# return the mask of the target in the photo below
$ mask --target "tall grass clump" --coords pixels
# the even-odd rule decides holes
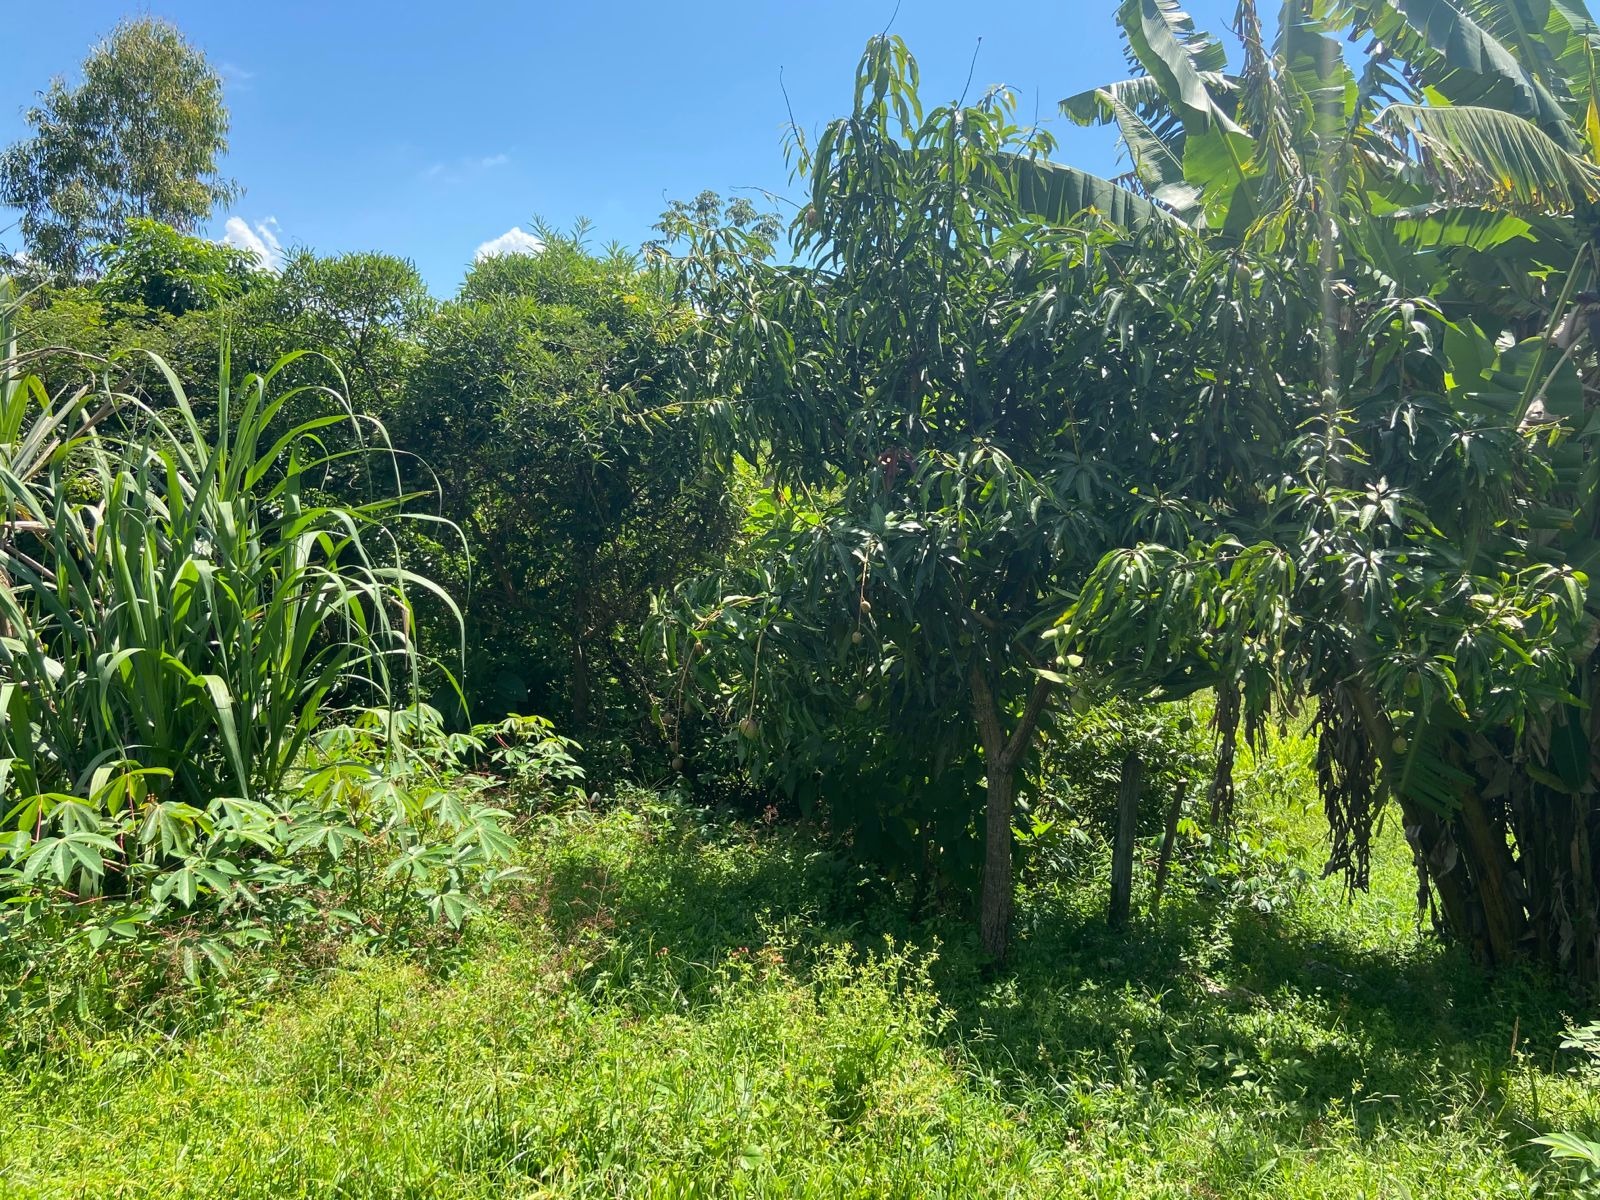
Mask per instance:
[[[401,564],[394,522],[410,518],[382,425],[358,419],[335,391],[287,383],[294,354],[234,384],[224,343],[215,399],[192,400],[164,360],[141,354],[140,371],[160,381],[159,393],[116,389],[123,362],[95,362],[96,383],[55,398],[32,376],[9,328],[0,328],[6,352],[0,425],[0,909],[11,923],[49,918],[88,929],[94,944],[198,907],[258,918],[287,894],[320,913],[339,905],[338,871],[381,843],[386,895],[421,896],[454,924],[464,915],[467,867],[504,860],[511,851],[497,811],[481,804],[443,803],[416,787],[417,741],[371,713],[416,712],[417,649],[410,596],[420,588],[450,598]],[[402,728],[443,738],[437,723],[412,719]],[[16,301],[0,302],[7,327]]]

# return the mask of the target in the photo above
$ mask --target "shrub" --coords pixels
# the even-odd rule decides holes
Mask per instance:
[[[662,382],[687,317],[666,292],[664,279],[618,251],[595,256],[575,237],[544,229],[545,249],[512,263],[490,258],[472,267],[458,300],[444,306],[426,327],[416,367],[388,420],[398,448],[413,454],[443,481],[443,512],[467,532],[471,560],[454,544],[417,546],[417,562],[461,596],[468,623],[467,690],[475,708],[488,712],[561,710],[597,761],[619,774],[653,747],[647,672],[634,643],[652,594],[720,556],[733,536],[735,515],[726,477],[707,469],[694,428]]]
[[[443,744],[437,717],[411,707],[421,656],[412,634],[411,593],[435,586],[392,562],[402,496],[338,503],[317,493],[321,473],[359,461],[370,476],[395,478],[381,425],[359,425],[333,391],[275,386],[294,355],[233,388],[224,345],[215,413],[203,424],[182,386],[159,357],[150,361],[169,380],[170,404],[162,409],[106,386],[54,404],[38,380],[21,376],[8,338],[0,428],[0,492],[8,518],[0,533],[0,889],[15,919],[81,922],[94,943],[206,905],[229,916],[229,938],[258,937],[263,926],[328,914],[322,898],[345,889],[334,877],[347,873],[355,906],[346,922],[384,929],[414,900],[451,925],[470,912],[469,885],[511,854],[499,811],[473,801],[477,791],[422,786],[415,746],[445,755],[434,771],[462,772],[468,753],[488,754],[481,736]],[[569,770],[566,744],[524,721],[483,733],[533,736],[543,755],[517,751],[537,782]],[[290,422],[284,406],[311,393],[323,401],[321,415]],[[323,434],[337,425],[354,448],[327,451]],[[368,883],[382,891],[372,919]]]
[[[497,885],[520,874],[521,851],[508,808],[580,777],[569,743],[540,718],[517,718],[447,736],[438,711],[418,706],[399,710],[369,708],[318,732],[282,794],[271,805],[226,804],[189,824],[164,821],[154,839],[143,836],[154,814],[129,806],[98,820],[99,831],[134,849],[125,865],[129,893],[108,903],[83,903],[45,870],[29,879],[27,860],[0,861],[0,894],[10,909],[0,922],[0,1004],[13,1024],[0,1063],[44,1053],[82,1025],[118,1027],[128,1019],[191,1030],[238,1005],[240,988],[299,978],[339,960],[342,952],[397,951],[441,966],[456,959],[462,927]]]
[[[124,234],[115,244],[100,248],[105,271],[92,289],[94,296],[113,305],[134,306],[178,316],[191,311],[210,309],[247,292],[264,274],[252,253],[195,237],[154,220],[130,218]]]

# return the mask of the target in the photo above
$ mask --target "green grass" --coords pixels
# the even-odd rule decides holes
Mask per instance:
[[[550,816],[528,836],[529,881],[447,957],[346,959],[250,1004],[248,982],[236,983],[227,1018],[200,1032],[66,1022],[46,1052],[15,1056],[0,1076],[0,1192],[9,1197],[419,1196],[1513,1196],[1570,1194],[1530,1138],[1551,1127],[1593,1133],[1600,1121],[1598,1090],[1555,1056],[1560,1031],[1579,1005],[1538,979],[1511,975],[1488,982],[1415,928],[1407,851],[1397,828],[1382,837],[1372,893],[1344,907],[1336,880],[1309,882],[1270,912],[1208,899],[1189,873],[1161,911],[1118,938],[1103,928],[1104,880],[1093,875],[1027,889],[1014,963],[1003,974],[985,971],[966,923],[947,917],[922,922],[799,830],[713,821],[641,793],[604,810]],[[1317,860],[1318,816],[1271,792],[1297,791],[1304,773],[1290,760],[1275,788],[1256,788],[1246,830]]]

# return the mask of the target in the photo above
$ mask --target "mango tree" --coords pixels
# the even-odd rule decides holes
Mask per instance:
[[[1117,122],[1134,157],[1133,191],[1164,201],[1214,248],[1279,257],[1298,280],[1281,307],[1256,306],[1246,316],[1266,329],[1290,322],[1317,331],[1314,362],[1285,360],[1251,386],[1293,398],[1294,430],[1279,472],[1230,509],[1184,498],[1197,520],[1187,541],[1121,538],[1064,616],[1062,653],[1088,657],[1096,670],[1138,694],[1170,694],[1203,678],[1220,693],[1224,747],[1238,723],[1257,728],[1271,710],[1311,698],[1320,732],[1319,773],[1335,838],[1333,864],[1364,883],[1367,839],[1386,796],[1399,800],[1424,884],[1448,926],[1490,963],[1531,954],[1593,983],[1600,974],[1600,793],[1591,745],[1600,614],[1588,579],[1597,560],[1595,348],[1591,336],[1600,119],[1593,87],[1600,34],[1580,3],[1445,3],[1440,0],[1290,0],[1269,46],[1252,2],[1237,10],[1244,68],[1234,74],[1168,0],[1127,0],[1120,9],[1135,76],[1064,101],[1069,116]],[[1368,39],[1367,57],[1352,68],[1338,34]]]
[[[1210,255],[1141,197],[1115,206],[1126,230],[1095,214],[1047,225],[1036,210],[1065,214],[1118,188],[1047,162],[1048,138],[1015,126],[1008,92],[923,111],[914,62],[897,39],[875,39],[860,62],[852,114],[827,126],[814,147],[793,143],[809,199],[791,228],[790,262],[771,262],[767,241],[684,214],[669,231],[690,241],[681,276],[703,320],[678,402],[701,405],[723,454],[755,464],[771,487],[741,564],[676,594],[659,628],[680,701],[710,704],[737,721],[748,761],[794,796],[819,801],[859,848],[924,881],[967,883],[981,870],[980,937],[990,956],[1005,955],[1013,896],[1012,843],[1022,769],[1067,677],[1042,660],[1040,635],[1123,522],[1161,531],[1172,513],[1168,493],[1217,497],[1260,472],[1281,420],[1256,394],[1218,385],[1274,355],[1284,339],[1246,334],[1236,312],[1275,285],[1268,272]]]

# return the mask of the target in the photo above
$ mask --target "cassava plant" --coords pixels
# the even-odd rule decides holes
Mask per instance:
[[[400,495],[352,505],[320,496],[316,481],[341,458],[395,478],[380,425],[356,430],[357,449],[325,450],[322,432],[355,421],[334,392],[322,392],[323,414],[292,423],[280,419],[301,389],[278,386],[290,359],[235,384],[223,346],[215,410],[201,416],[164,361],[150,360],[169,386],[159,408],[148,396],[111,391],[114,364],[105,364],[102,388],[53,399],[35,379],[6,379],[5,441],[0,446],[0,780],[4,797],[4,854],[26,883],[44,877],[74,897],[129,893],[140,864],[159,865],[196,834],[259,819],[283,799],[317,729],[342,708],[409,703],[420,651],[411,636],[410,594],[434,585],[394,564],[390,524],[402,515]]]

